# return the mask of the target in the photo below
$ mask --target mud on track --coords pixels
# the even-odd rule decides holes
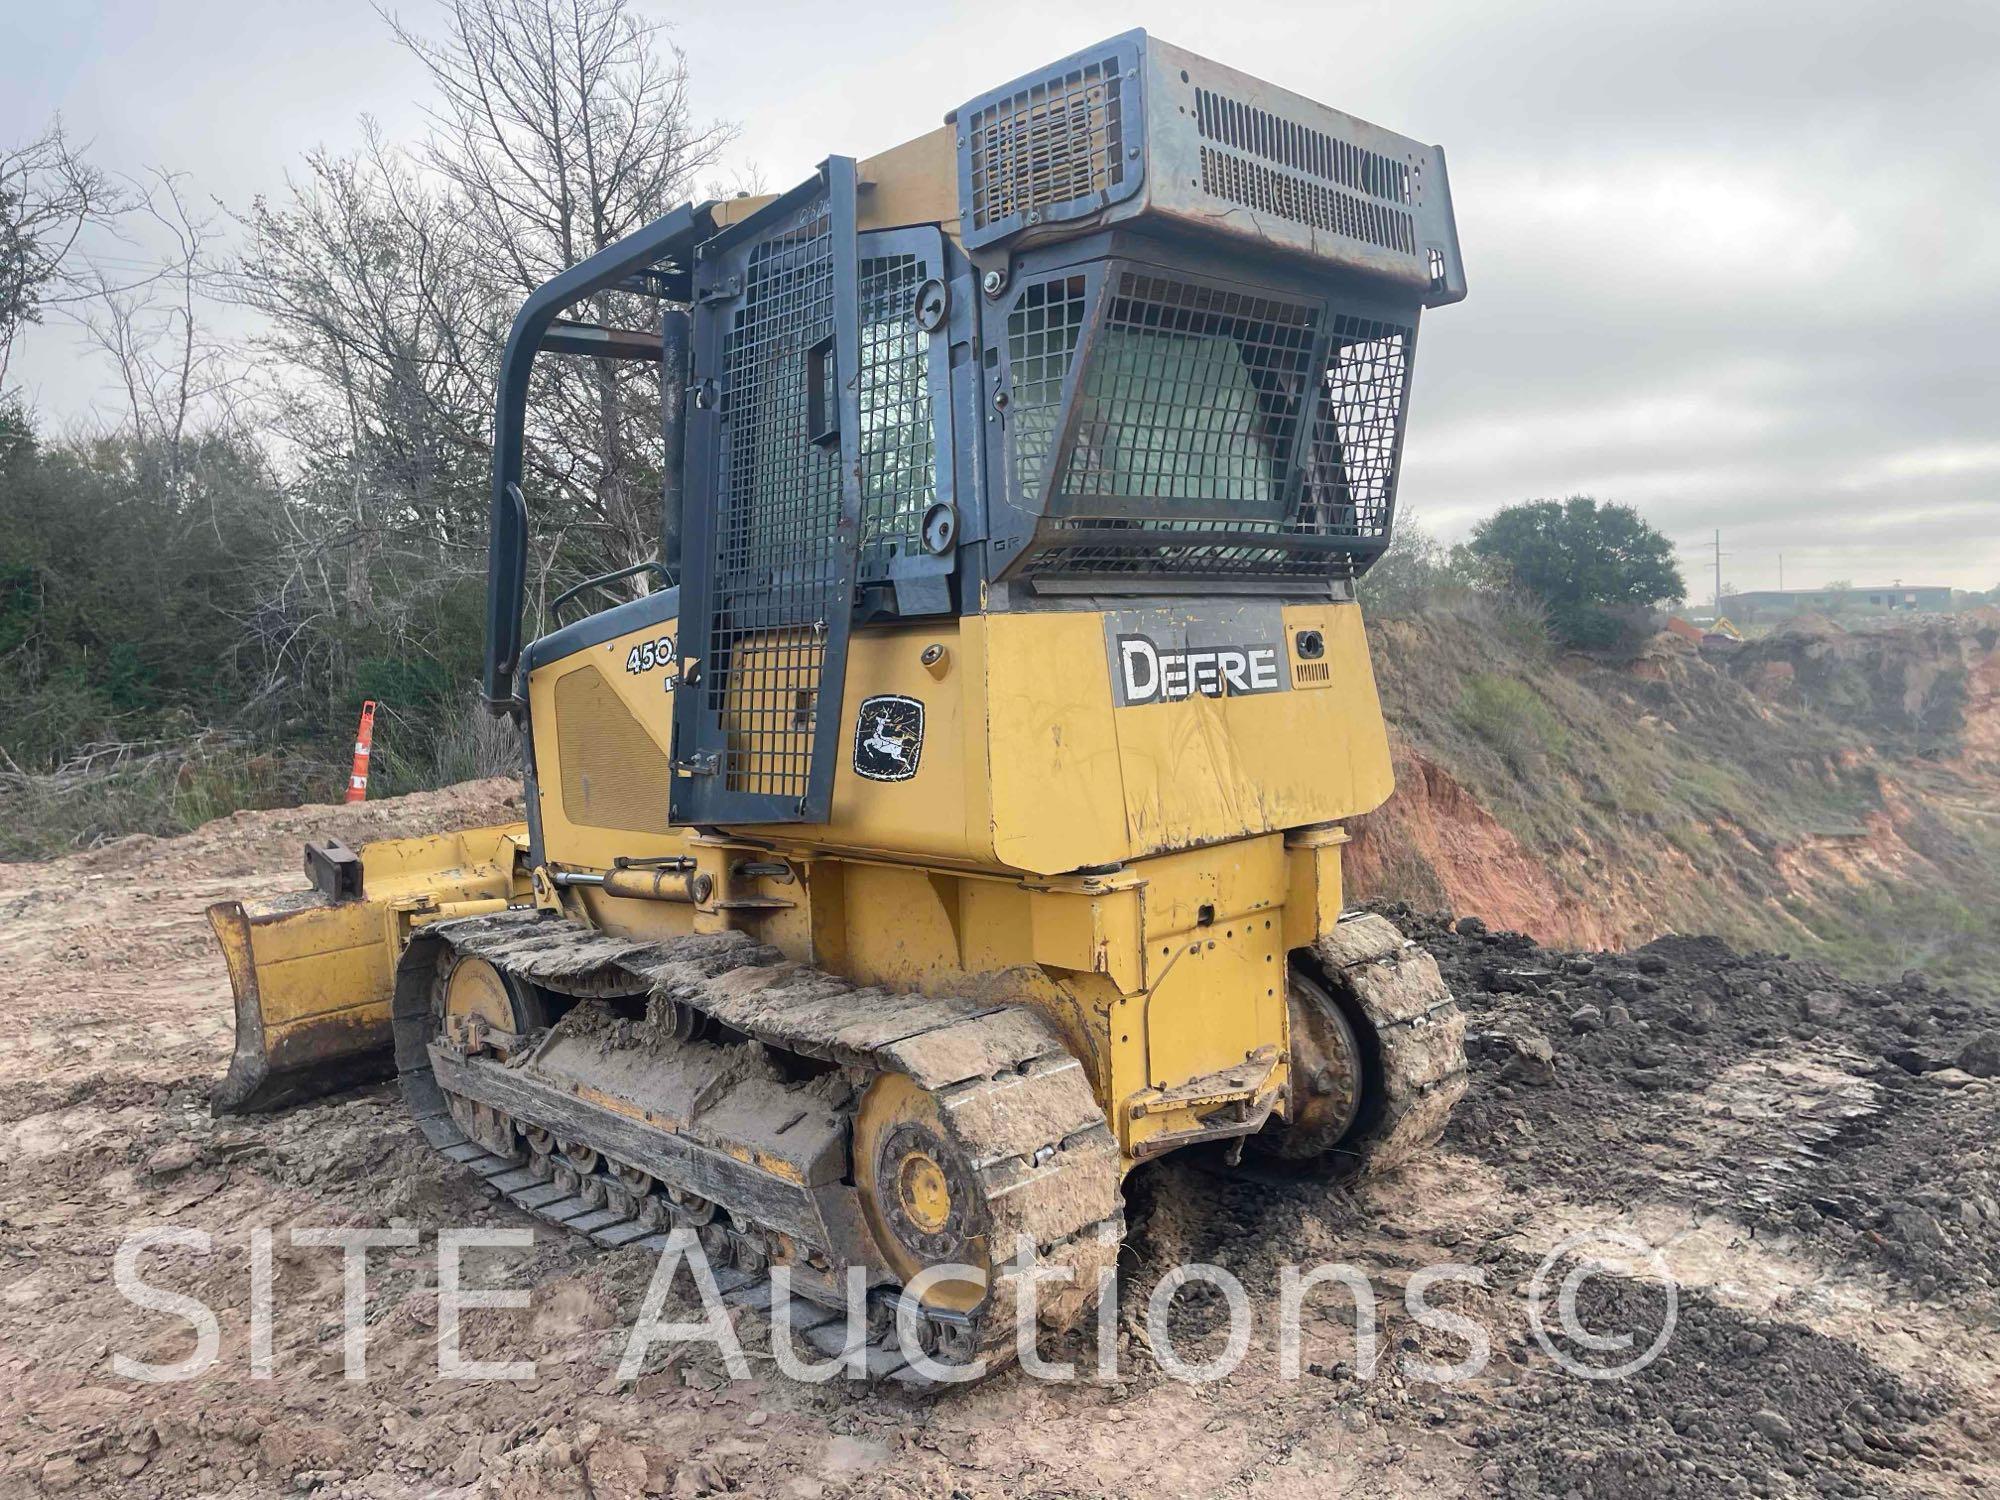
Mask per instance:
[[[1677,939],[1626,957],[1549,954],[1521,940],[1413,921],[1464,998],[1473,1026],[1474,1088],[1439,1153],[1357,1196],[1332,1183],[1258,1179],[1172,1159],[1132,1181],[1116,1384],[1045,1385],[1015,1371],[974,1392],[927,1401],[787,1383],[773,1371],[761,1325],[743,1327],[756,1379],[732,1383],[713,1350],[659,1351],[632,1386],[613,1376],[653,1266],[537,1226],[532,1247],[474,1257],[469,1281],[528,1288],[528,1309],[467,1314],[468,1355],[534,1359],[534,1380],[467,1384],[437,1376],[436,1229],[532,1226],[422,1147],[386,1087],[255,1122],[209,1120],[206,1093],[228,1056],[228,986],[200,913],[210,899],[290,888],[304,837],[362,838],[512,818],[507,783],[481,783],[390,803],[240,815],[174,841],[138,840],[46,865],[0,867],[0,959],[10,995],[0,1034],[0,1494],[239,1495],[1161,1494],[1972,1494],[1998,1480],[1996,1125],[1992,1010],[1913,982],[1873,991],[1806,967]],[[1529,1336],[1525,1289],[1548,1247],[1575,1229],[1625,1229],[1659,1246],[1681,1285],[1676,1330],[1660,1360],[1626,1383],[1566,1376]],[[1186,1258],[1215,1261],[1243,1280],[1257,1315],[1251,1355],[1226,1381],[1194,1388],[1168,1379],[1145,1354],[1145,1295],[1164,1268]],[[221,1357],[200,1379],[150,1387],[116,1376],[109,1358],[180,1360],[192,1346],[184,1320],[129,1304],[111,1284],[111,1251],[130,1229],[171,1225],[208,1231],[214,1249],[149,1253],[147,1280],[209,1299],[221,1316]],[[1317,1293],[1303,1333],[1303,1380],[1281,1380],[1273,1346],[1281,1264],[1344,1261],[1369,1275],[1382,1314],[1381,1365],[1364,1381],[1343,1302]],[[368,1380],[342,1380],[340,1252],[289,1246],[287,1229],[403,1225],[420,1244],[370,1254]],[[1402,1362],[1462,1360],[1467,1341],[1411,1321],[1401,1295],[1412,1272],[1439,1260],[1478,1267],[1486,1284],[1434,1287],[1431,1302],[1477,1322],[1495,1353],[1483,1375],[1448,1389],[1410,1376]],[[1594,1276],[1579,1293],[1586,1326],[1649,1340],[1665,1301],[1649,1280]],[[273,1379],[248,1378],[248,1228],[277,1231]],[[1190,1288],[1171,1314],[1182,1357],[1197,1360],[1220,1343],[1220,1303]],[[1091,1361],[1089,1333],[1050,1353]]]

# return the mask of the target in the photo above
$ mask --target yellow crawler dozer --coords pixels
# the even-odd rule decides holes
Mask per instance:
[[[541,287],[515,320],[497,395],[485,695],[522,732],[526,825],[307,854],[315,890],[292,901],[215,909],[237,998],[238,1052],[218,1108],[265,1108],[393,1067],[423,1133],[523,1207],[616,1246],[691,1227],[737,1296],[755,1298],[774,1264],[831,1310],[858,1269],[872,1312],[913,1321],[935,1362],[991,1367],[1012,1352],[1016,1275],[1030,1265],[1070,1273],[1039,1297],[1046,1325],[1081,1317],[1123,1234],[1121,1180],[1140,1163],[1191,1145],[1374,1171],[1433,1143],[1464,1086],[1463,1024],[1432,963],[1379,917],[1343,915],[1341,823],[1388,798],[1392,771],[1354,584],[1388,544],[1419,312],[1465,294],[1442,153],[1134,31],[971,100],[935,131],[865,161],[834,157],[790,193],[683,207]],[[529,370],[536,353],[658,362],[665,415],[662,555],[595,585],[653,573],[662,586],[604,609],[523,641],[528,531],[522,448]],[[657,330],[590,327],[560,314],[609,289],[658,298]],[[866,1352],[877,1374],[903,1367],[888,1338]]]

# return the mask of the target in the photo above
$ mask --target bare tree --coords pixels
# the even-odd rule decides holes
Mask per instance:
[[[424,64],[441,96],[423,158],[450,183],[481,244],[502,252],[505,273],[515,286],[529,289],[678,204],[701,173],[714,167],[733,132],[718,124],[696,126],[690,106],[685,56],[665,38],[662,26],[634,16],[627,0],[443,0],[447,32],[442,40],[428,39],[384,11],[399,41]]]
[[[259,199],[246,219],[251,246],[236,274],[240,296],[270,320],[259,346],[277,357],[286,375],[276,391],[288,435],[320,468],[344,470],[349,518],[357,530],[416,531],[444,542],[478,519],[475,469],[484,465],[494,363],[508,310],[479,271],[480,247],[463,239],[443,195],[380,138],[370,123],[363,152],[348,158],[315,153],[282,206]]]
[[[154,168],[146,181],[132,182],[127,210],[149,218],[166,248],[157,269],[137,278],[115,274],[90,259],[71,278],[78,292],[65,309],[114,368],[130,435],[159,456],[168,488],[178,485],[191,436],[211,434],[229,423],[242,372],[229,345],[214,335],[209,318],[214,248],[219,239],[215,212],[197,213],[190,204],[184,175]]]
[[[25,326],[39,322],[44,306],[76,292],[74,252],[85,230],[124,209],[126,196],[118,184],[86,160],[82,148],[70,141],[59,118],[34,139],[19,147],[0,151],[0,391],[4,389],[16,337]]]
[[[443,38],[431,41],[391,16],[395,36],[423,62],[439,92],[430,136],[414,154],[397,151],[370,129],[364,150],[351,157],[314,156],[282,204],[260,201],[246,219],[252,243],[235,274],[240,296],[271,321],[262,347],[278,356],[290,378],[282,403],[289,437],[348,480],[346,520],[357,540],[414,525],[447,547],[484,528],[483,470],[499,352],[512,314],[531,288],[681,202],[716,163],[729,131],[691,123],[684,58],[621,0],[450,0]],[[656,374],[612,361],[544,361],[538,369],[529,455],[544,565],[564,578],[653,555],[658,545],[656,472],[646,458],[657,421]],[[654,315],[651,303],[607,296],[589,314],[610,324]]]
[[[259,201],[241,219],[248,241],[229,277],[235,296],[262,315],[260,376],[266,408],[295,471],[268,573],[245,619],[275,697],[303,681],[350,681],[361,656],[467,669],[462,601],[477,599],[484,570],[492,395],[507,327],[530,289],[685,200],[716,168],[728,131],[692,122],[683,57],[624,0],[446,0],[435,38],[384,14],[397,39],[421,60],[437,90],[429,134],[412,149],[384,141],[370,124],[359,152],[312,155],[281,196]],[[583,576],[658,553],[657,369],[610,361],[544,359],[537,364],[527,456],[540,597]],[[579,314],[615,326],[649,326],[658,309],[646,299],[614,295]]]
[[[626,0],[445,0],[443,37],[429,38],[384,11],[400,42],[424,64],[440,94],[422,159],[449,187],[449,201],[500,295],[517,302],[528,290],[686,200],[702,174],[715,168],[733,132],[718,124],[696,124],[689,97],[686,59],[658,24],[638,18]],[[643,436],[657,429],[657,387],[652,373],[607,360],[545,371],[535,406],[547,418],[532,435],[553,452],[547,465],[575,505],[563,525],[607,561],[629,562],[653,555],[658,545],[657,506]],[[631,322],[651,305],[606,295],[590,311],[604,323]]]

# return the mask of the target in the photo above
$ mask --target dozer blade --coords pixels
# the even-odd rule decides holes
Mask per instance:
[[[207,914],[225,955],[234,994],[235,1047],[227,1073],[214,1092],[210,1106],[215,1114],[265,1111],[388,1076],[393,1070],[389,1009],[398,945],[391,916],[372,902],[335,902],[316,891],[257,901],[223,901],[210,907]]]
[[[502,910],[527,890],[520,857],[526,843],[525,825],[508,825],[441,836],[370,843],[356,853],[336,845],[307,847],[306,868],[318,888],[266,899],[216,902],[207,913],[225,957],[234,997],[235,1043],[228,1071],[213,1093],[210,1109],[218,1115],[269,1111],[394,1075],[391,1008],[397,964],[412,929],[436,920]]]

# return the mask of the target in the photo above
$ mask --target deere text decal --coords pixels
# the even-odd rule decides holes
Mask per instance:
[[[1198,694],[1211,697],[1280,691],[1284,686],[1281,648],[1274,644],[1165,647],[1143,635],[1117,636],[1118,684],[1121,704],[1129,706],[1161,701],[1178,701]]]
[[[1285,691],[1291,684],[1283,618],[1279,606],[1257,603],[1231,604],[1222,606],[1115,610],[1103,616],[1115,704],[1122,707],[1181,701],[1198,696],[1218,698]]]

